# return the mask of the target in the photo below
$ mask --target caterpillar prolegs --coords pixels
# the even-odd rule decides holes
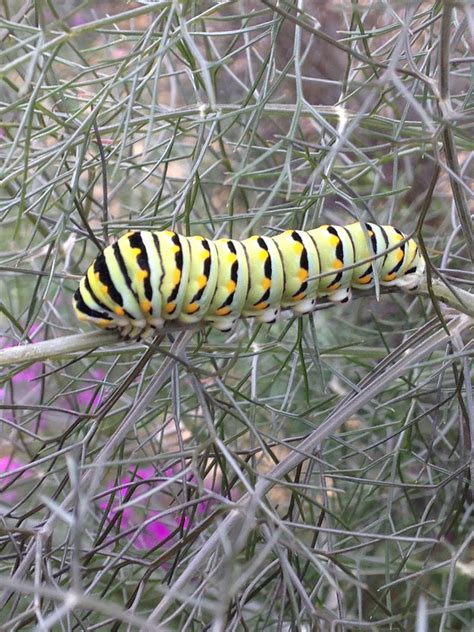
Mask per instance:
[[[425,267],[416,242],[392,226],[357,222],[346,226],[324,225],[308,231],[288,230],[274,237],[254,236],[241,241],[230,239],[211,240],[198,236],[187,237],[172,231],[132,231],[124,235],[98,255],[87,271],[74,295],[74,308],[79,319],[107,329],[118,329],[124,337],[146,336],[153,328],[161,328],[168,319],[187,324],[203,321],[222,331],[230,330],[239,317],[256,317],[259,322],[273,323],[281,309],[290,309],[296,314],[305,314],[315,309],[317,297],[325,297],[334,302],[347,302],[351,296],[351,288],[373,288],[376,276],[381,286],[416,287]]]

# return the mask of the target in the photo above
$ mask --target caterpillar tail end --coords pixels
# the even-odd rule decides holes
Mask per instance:
[[[421,282],[425,277],[426,263],[424,257],[421,255],[419,255],[419,260],[417,264],[415,272],[408,273],[401,277],[396,279],[394,285],[404,290],[408,291],[412,291],[417,289]]]

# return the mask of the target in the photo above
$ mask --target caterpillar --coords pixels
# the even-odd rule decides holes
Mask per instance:
[[[190,324],[203,321],[222,331],[230,330],[239,317],[255,317],[259,322],[273,323],[281,309],[290,309],[297,315],[315,310],[317,298],[326,297],[331,301],[344,302],[350,300],[352,288],[366,289],[374,286],[376,276],[380,285],[414,288],[423,274],[425,265],[416,242],[392,226],[357,222],[346,226],[324,225],[308,231],[288,230],[274,237],[254,236],[244,240],[220,239],[214,241],[200,236],[187,237],[169,230],[153,232],[145,230],[128,232],[103,250],[91,264],[74,295],[73,305],[79,319],[107,329],[118,329],[122,336],[134,338],[148,335],[154,329],[159,329],[169,320]]]

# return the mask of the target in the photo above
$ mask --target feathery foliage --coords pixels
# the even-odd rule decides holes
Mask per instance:
[[[472,624],[472,460],[474,413],[470,359],[472,355],[472,264],[474,248],[469,189],[472,166],[472,19],[467,2],[313,2],[301,0],[62,2],[3,1],[1,12],[0,320],[2,349],[22,344],[20,361],[3,366],[0,384],[0,621],[10,629],[205,630],[468,630]],[[99,249],[127,229],[174,228],[184,233],[236,238],[329,222],[344,224],[355,218],[394,225],[418,238],[429,264],[425,294],[370,294],[301,319],[285,318],[271,327],[244,321],[229,335],[207,331],[169,331],[150,345],[120,342],[110,333],[83,334],[74,357],[66,356],[68,336],[79,332],[70,304],[78,280]],[[28,356],[28,343],[55,340],[55,354]],[[443,291],[457,295],[459,309],[446,308],[440,301]]]

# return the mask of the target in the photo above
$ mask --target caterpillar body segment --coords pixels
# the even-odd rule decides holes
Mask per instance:
[[[190,248],[190,268],[186,290],[182,309],[179,317],[181,322],[190,324],[198,322],[202,319],[202,315],[207,312],[215,294],[214,290],[217,283],[219,270],[218,263],[218,255],[216,243],[199,236],[187,237]]]
[[[207,313],[203,318],[221,331],[226,331],[232,328],[235,322],[240,316],[246,301],[249,285],[249,268],[246,256],[246,252],[241,241],[227,239],[219,239],[214,242],[216,248],[217,282],[213,289],[213,297]]]
[[[321,258],[314,237],[308,232],[293,230],[289,230],[273,238],[276,243],[282,258],[283,267],[285,275],[283,294],[281,304],[282,309],[290,309],[297,314],[308,313],[314,309],[320,284]]]
[[[249,288],[242,309],[242,315],[246,317],[257,317],[260,322],[274,322],[280,308],[284,287],[284,271],[282,259],[276,243],[273,238],[254,236],[241,242],[246,254],[249,270]]]
[[[160,329],[167,319],[188,324],[204,321],[223,331],[230,330],[239,317],[254,317],[261,322],[273,322],[281,309],[290,309],[296,314],[305,314],[315,309],[317,299],[323,297],[335,302],[345,302],[350,299],[352,288],[367,289],[373,287],[376,279],[382,285],[415,288],[424,273],[425,264],[415,241],[391,226],[357,222],[346,226],[324,225],[308,231],[288,230],[274,237],[255,236],[242,241],[227,239],[211,240],[198,236],[187,237],[171,231],[131,231],[106,248],[91,264],[74,295],[74,308],[79,319],[107,329],[117,328],[123,336],[134,337],[146,335],[153,329]]]

